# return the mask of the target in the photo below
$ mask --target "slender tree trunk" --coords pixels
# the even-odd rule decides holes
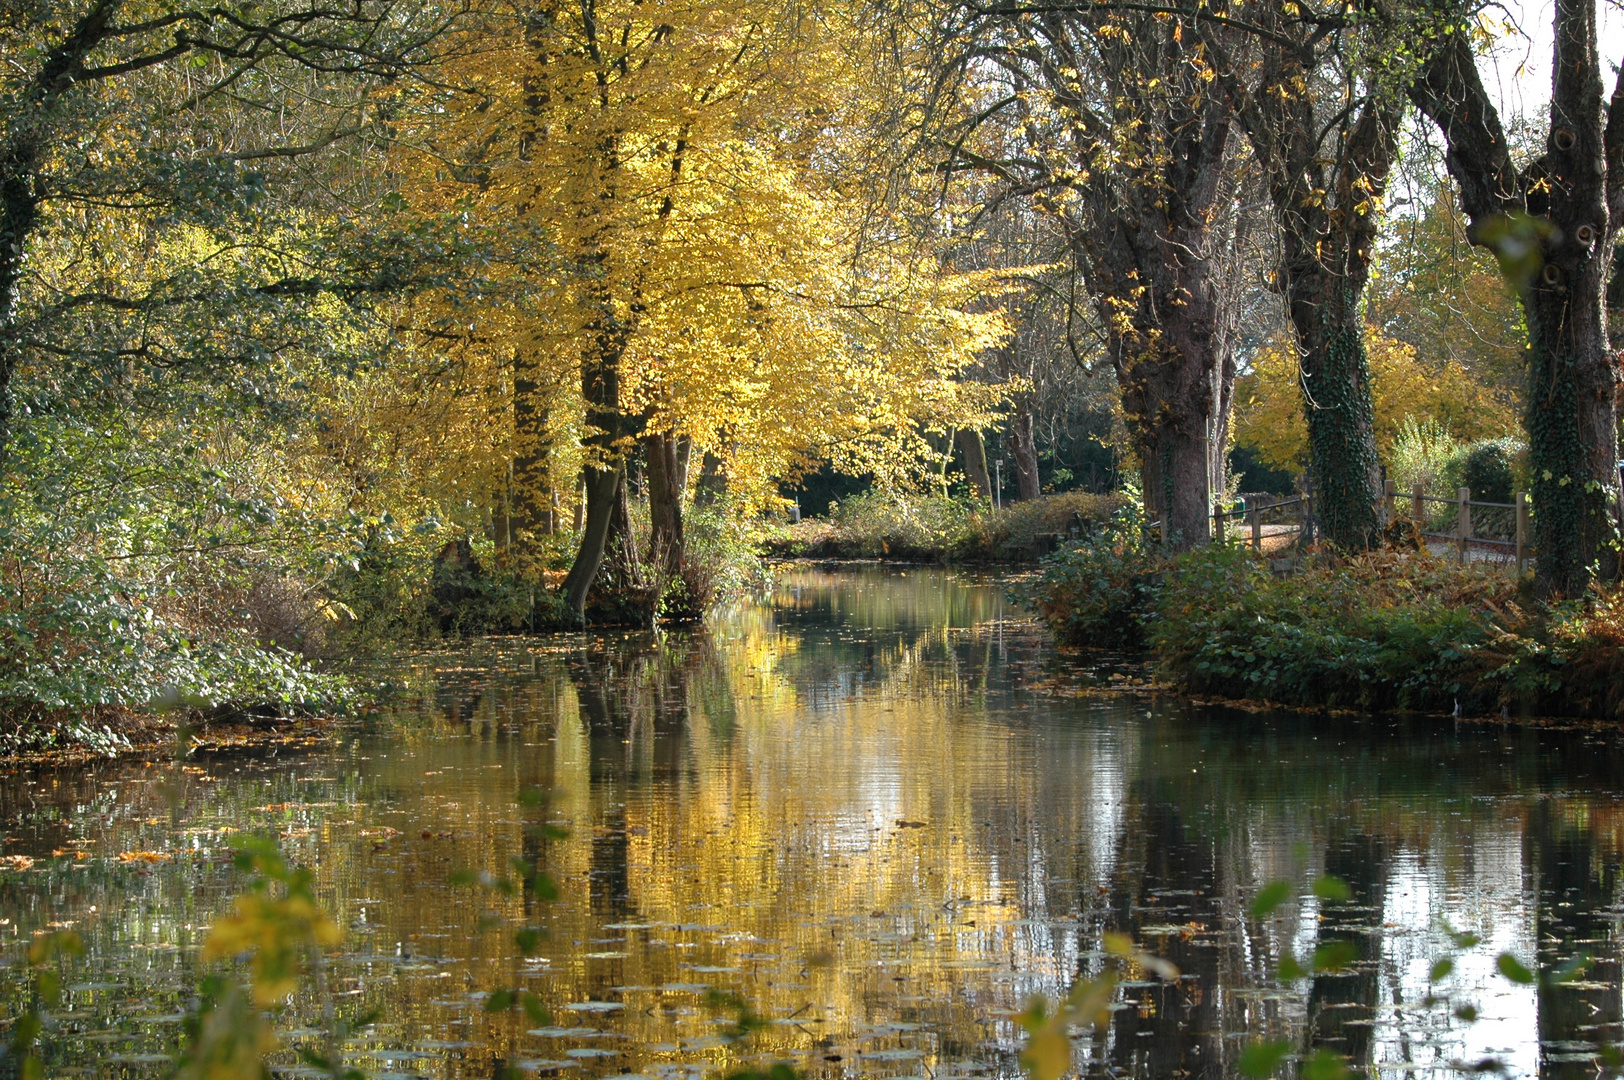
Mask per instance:
[[[678,439],[666,434],[658,433],[644,436],[643,440],[647,461],[647,481],[650,522],[650,561],[662,568],[668,580],[682,574],[686,559],[682,498],[682,487],[679,481]]]
[[[679,501],[686,498],[689,470],[693,441],[691,436],[683,435],[675,439],[676,447],[675,460],[676,464],[675,481],[676,487],[679,494]]]
[[[966,428],[957,431],[957,439],[963,459],[966,477],[973,493],[981,501],[990,503],[992,498],[991,481],[989,476],[985,448],[981,432]]]
[[[532,351],[521,347],[515,354],[513,388],[514,431],[511,477],[511,517],[514,562],[523,569],[532,566],[540,552],[539,537],[553,533],[550,413],[546,388],[542,383],[536,357]]]
[[[578,621],[584,621],[586,598],[602,566],[617,493],[624,483],[624,456],[619,444],[626,422],[620,406],[619,365],[629,330],[617,319],[607,296],[597,298],[597,320],[586,329],[586,343],[582,356],[582,392],[588,436],[585,441],[590,457],[584,470],[586,483],[586,519],[577,555],[561,588],[568,607]]]
[[[1041,483],[1033,429],[1034,423],[1030,405],[1019,401],[1010,422],[1007,441],[1013,457],[1018,485],[1018,500],[1031,501],[1041,497]]]
[[[38,219],[39,197],[36,184],[40,150],[32,138],[23,137],[10,140],[0,152],[0,471],[7,465],[15,413],[13,383],[20,360],[20,344],[17,340],[16,318],[19,303],[23,262]],[[25,126],[38,121],[29,119],[22,122]]]

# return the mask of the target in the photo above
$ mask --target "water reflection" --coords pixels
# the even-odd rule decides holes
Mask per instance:
[[[1249,1040],[1281,1037],[1302,1053],[1327,1046],[1376,1074],[1437,1073],[1496,1054],[1521,1075],[1594,1076],[1597,1044],[1620,1039],[1618,926],[1624,744],[1612,736],[1456,726],[1444,722],[1228,712],[1139,699],[1066,697],[1044,692],[1059,662],[990,585],[931,571],[787,574],[772,601],[733,611],[706,634],[509,641],[403,658],[386,674],[408,686],[404,704],[329,745],[13,774],[0,782],[4,854],[34,857],[33,869],[0,873],[0,932],[17,944],[46,927],[72,925],[88,941],[51,1041],[55,1075],[162,1075],[196,976],[196,948],[210,919],[242,884],[223,858],[235,833],[275,831],[291,855],[318,868],[321,895],[347,930],[335,971],[341,1013],[379,1017],[349,1051],[373,1076],[488,1077],[502,1059],[545,1076],[693,1076],[786,1057],[814,1076],[1015,1075],[1020,1037],[1011,1016],[1033,993],[1054,995],[1103,969],[1102,935],[1122,929],[1180,967],[1178,981],[1128,980],[1103,1038],[1078,1032],[1075,1063],[1094,1076],[1231,1076]],[[453,884],[460,869],[504,871],[515,854],[544,861],[560,884],[560,900],[495,896]],[[1586,949],[1600,962],[1575,984],[1519,987],[1493,970],[1504,950],[1549,964]],[[1350,940],[1356,960],[1346,972],[1281,985],[1271,977],[1280,957]],[[485,992],[527,985],[549,1003],[548,1026],[482,1011]],[[705,994],[736,991],[772,1023],[741,1043]],[[541,957],[519,960],[490,916],[547,930]],[[1431,962],[1451,948],[1447,927],[1481,936],[1442,985],[1429,984]],[[1299,896],[1264,921],[1247,913],[1258,888],[1290,879]],[[281,1023],[292,1045],[309,1036],[318,1005],[301,997]],[[1350,883],[1352,903],[1326,906],[1307,887],[1324,872]],[[1473,1025],[1424,1000],[1440,990],[1481,1010]],[[0,972],[11,1012],[25,991],[15,967]],[[550,790],[545,806],[522,805],[522,791]],[[564,826],[566,838],[545,840],[541,822]]]

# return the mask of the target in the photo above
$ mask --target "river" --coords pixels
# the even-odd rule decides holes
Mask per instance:
[[[1624,740],[1612,732],[1230,710],[1111,689],[1134,665],[1058,656],[994,582],[932,569],[784,572],[770,597],[720,615],[705,632],[498,640],[399,657],[369,676],[397,684],[396,704],[319,742],[15,771],[0,777],[2,990],[10,1013],[26,1000],[21,943],[50,928],[71,928],[85,939],[47,1032],[48,1076],[166,1076],[200,972],[198,950],[210,922],[244,886],[228,855],[244,834],[276,834],[287,856],[314,869],[316,894],[345,932],[328,973],[338,1015],[374,1019],[346,1046],[347,1061],[377,1078],[489,1078],[500,1059],[540,1077],[709,1077],[782,1059],[811,1076],[1016,1076],[1023,1034],[1013,1017],[1027,1002],[1119,965],[1101,949],[1106,931],[1123,932],[1180,970],[1168,981],[1135,964],[1122,971],[1106,1030],[1074,1033],[1076,1067],[1101,1077],[1235,1076],[1239,1054],[1256,1039],[1285,1039],[1295,1055],[1328,1046],[1376,1075],[1443,1074],[1492,1056],[1514,1075],[1595,1076],[1597,1044],[1620,1040],[1620,861],[1624,843]],[[316,1040],[321,1001],[303,989],[278,1018],[286,1075],[310,1074],[290,1049]],[[541,862],[558,885],[557,899],[464,885],[469,872],[505,876],[515,855]],[[1597,961],[1576,981],[1519,985],[1495,970],[1500,953],[1549,966],[1584,950]],[[1281,982],[1276,964],[1332,938],[1353,942],[1353,963],[1341,972]],[[488,993],[511,985],[531,989],[549,1008],[547,1023],[483,1010]],[[1259,889],[1281,880],[1293,895],[1267,918],[1248,911]],[[1350,885],[1352,902],[1334,905],[1311,894],[1324,873]],[[513,926],[545,932],[535,956],[516,955]],[[1456,970],[1433,986],[1428,969],[1447,954]],[[763,1022],[738,1037],[741,1006]],[[1461,949],[1450,929],[1482,939]]]

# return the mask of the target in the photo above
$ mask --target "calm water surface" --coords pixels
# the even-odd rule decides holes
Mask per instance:
[[[1624,836],[1624,742],[1608,734],[1201,709],[1168,700],[1076,693],[1111,674],[1057,658],[994,585],[934,571],[785,574],[772,599],[721,618],[708,633],[501,641],[403,658],[383,674],[409,687],[405,704],[325,745],[20,772],[0,777],[1,854],[37,859],[32,869],[0,872],[1,991],[9,1014],[25,999],[17,958],[34,932],[72,926],[87,942],[50,1033],[51,1075],[164,1076],[198,974],[197,950],[210,921],[244,885],[226,857],[237,835],[275,832],[290,856],[315,868],[319,893],[346,931],[331,970],[340,1014],[378,1017],[347,1049],[351,1062],[376,1077],[488,1078],[502,1059],[546,1077],[707,1077],[758,1062],[788,1059],[814,1077],[1016,1075],[1020,1006],[1103,970],[1103,934],[1124,931],[1181,969],[1173,983],[1128,970],[1103,1037],[1077,1032],[1075,1063],[1095,1076],[1231,1076],[1246,1044],[1261,1036],[1338,1049],[1375,1074],[1444,1074],[1493,1054],[1518,1075],[1594,1076],[1596,1045],[1620,1040],[1620,862]],[[504,873],[516,854],[542,860],[561,888],[553,903],[458,886],[459,871]],[[1535,989],[1495,974],[1499,952],[1552,964],[1584,949],[1598,960],[1579,982]],[[1285,950],[1303,958],[1328,939],[1352,940],[1358,959],[1346,973],[1282,984],[1270,976]],[[491,989],[529,986],[550,1006],[549,1026],[481,1009]],[[742,1041],[709,991],[735,992],[770,1023]],[[319,1002],[301,994],[278,1021],[289,1047],[313,1037]],[[1449,949],[1448,926],[1483,938],[1434,989],[1429,964]],[[1284,878],[1297,894],[1265,921],[1247,915],[1259,887]],[[1306,894],[1324,872],[1348,881],[1355,901],[1332,908]],[[521,961],[509,946],[515,924],[546,928],[541,955]],[[1482,1011],[1471,1025],[1426,1002],[1429,990]],[[563,840],[537,838],[546,821],[568,830]],[[520,801],[534,788],[552,793],[541,808]]]

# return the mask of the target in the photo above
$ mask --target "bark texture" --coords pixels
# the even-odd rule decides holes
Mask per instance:
[[[1203,21],[1202,36],[1214,59],[1214,70],[1262,169],[1282,247],[1277,277],[1299,353],[1318,521],[1326,539],[1352,551],[1368,547],[1379,539],[1380,467],[1376,451],[1362,303],[1386,182],[1394,157],[1403,99],[1380,85],[1362,86],[1350,104],[1338,99],[1330,116],[1312,86],[1323,70],[1315,43],[1326,39],[1317,28],[1285,5],[1258,10],[1261,26],[1273,36],[1234,50],[1222,27]],[[1255,47],[1258,59],[1241,64],[1236,57]]]
[[[960,429],[956,436],[962,456],[967,480],[976,497],[984,502],[990,502],[992,497],[991,482],[988,471],[985,447],[981,433],[971,429]]]
[[[1007,441],[1012,457],[1017,483],[1017,497],[1019,501],[1032,501],[1041,496],[1041,479],[1034,435],[1034,422],[1030,403],[1022,401],[1018,403],[1011,417]]]
[[[1514,166],[1503,127],[1480,78],[1465,33],[1446,33],[1438,40],[1421,77],[1410,87],[1411,100],[1440,127],[1447,143],[1447,164],[1460,189],[1472,242],[1497,251],[1517,290],[1528,330],[1526,428],[1529,439],[1537,583],[1542,595],[1580,595],[1596,576],[1613,579],[1619,572],[1616,517],[1620,497],[1617,426],[1618,365],[1609,346],[1605,290],[1614,241],[1624,214],[1624,70],[1606,100],[1597,50],[1596,8],[1592,0],[1557,0],[1553,49],[1553,93],[1545,153],[1520,171]]]
[[[650,520],[650,561],[661,567],[668,581],[682,575],[686,561],[686,552],[683,515],[681,472],[683,465],[679,460],[678,439],[666,433],[644,435],[643,442],[647,464],[647,491]]]

